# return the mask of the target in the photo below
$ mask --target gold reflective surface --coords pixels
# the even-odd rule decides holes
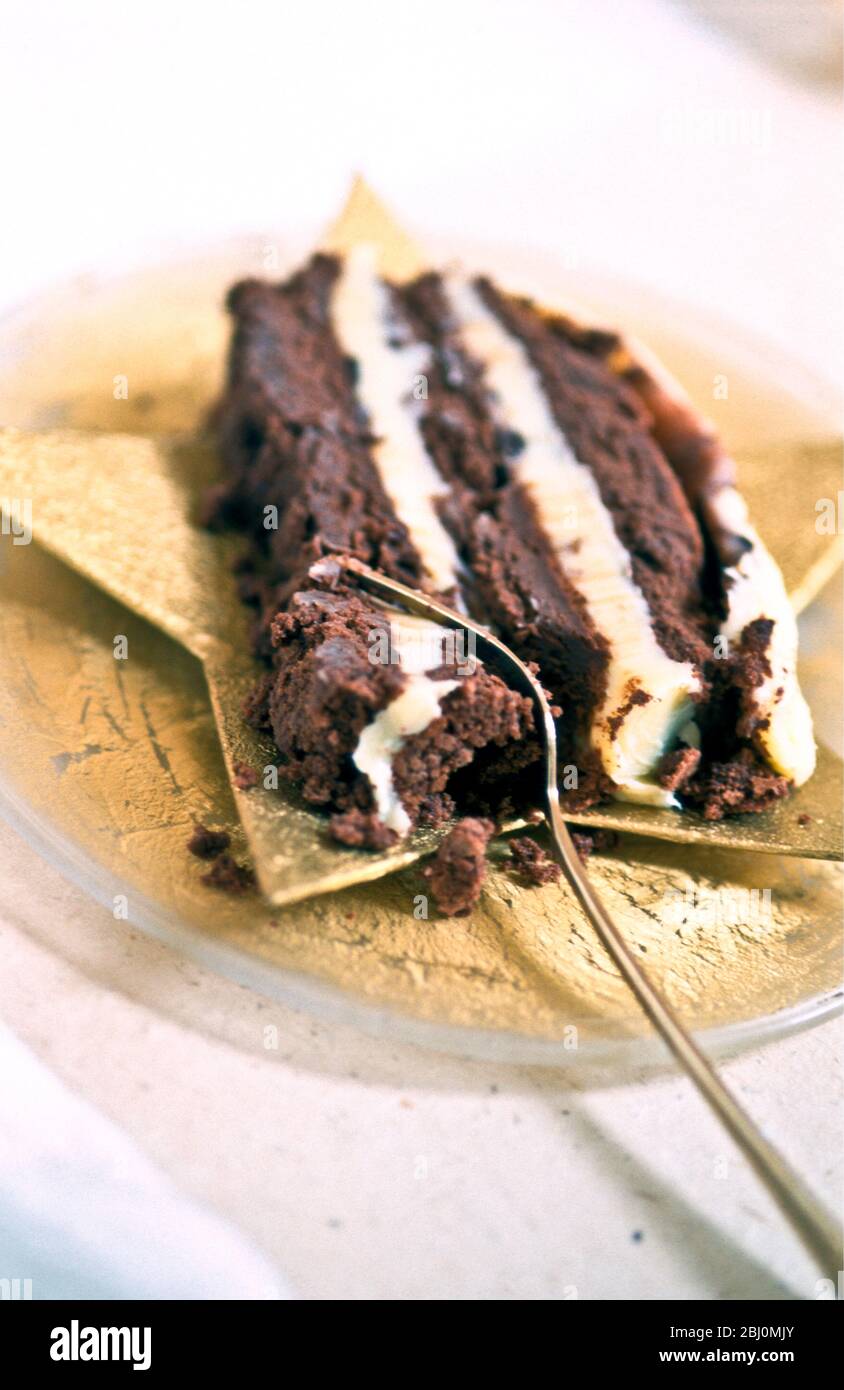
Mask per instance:
[[[254,893],[238,899],[202,886],[203,865],[184,851],[194,817],[231,829],[238,853],[245,848],[199,662],[37,547],[4,547],[3,602],[0,612],[0,767],[17,819],[40,824],[87,864],[102,897],[125,893],[131,916],[139,899],[192,926],[211,942],[235,945],[273,969],[306,972],[362,999],[434,1020],[554,1038],[576,1024],[580,1038],[635,1035],[644,1029],[637,1007],[564,889],[524,887],[504,866],[506,840],[498,842],[488,887],[477,910],[466,919],[422,918],[424,883],[416,868],[276,911]],[[839,961],[839,865],[625,838],[615,853],[593,858],[591,870],[622,926],[647,954],[648,965],[689,1023],[714,1027],[766,1014],[834,985]],[[129,657],[123,662],[113,655],[115,636],[126,637]]]

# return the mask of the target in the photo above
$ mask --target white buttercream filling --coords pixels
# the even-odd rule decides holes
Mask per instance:
[[[459,561],[453,541],[440,520],[434,502],[449,491],[432,462],[422,440],[413,408],[414,388],[420,388],[430,363],[430,346],[416,343],[390,347],[391,321],[389,293],[377,274],[375,248],[361,244],[346,255],[330,301],[333,330],[344,353],[355,360],[358,371],[356,393],[367,413],[372,433],[377,439],[371,451],[383,485],[398,517],[406,526],[434,589],[443,593],[457,584]]]
[[[726,529],[745,538],[751,545],[735,566],[726,569],[728,613],[721,629],[729,648],[739,640],[746,625],[760,618],[770,619],[774,624],[767,653],[771,673],[752,693],[753,702],[761,718],[769,720],[767,727],[759,730],[757,738],[771,767],[800,786],[814,771],[816,756],[811,713],[799,687],[796,670],[798,639],[797,624],[780,570],[749,521],[746,501],[736,489],[726,486],[716,494],[711,506],[719,521]]]
[[[621,799],[657,805],[676,805],[675,797],[648,779],[681,726],[688,721],[700,683],[692,664],[673,661],[657,643],[647,602],[633,580],[630,557],[620,541],[591,471],[580,462],[554,419],[540,381],[522,344],[502,326],[471,285],[457,276],[449,276],[448,293],[461,338],[469,354],[483,365],[499,424],[518,433],[526,443],[512,464],[514,477],[525,488],[563,569],[585,600],[590,618],[610,646],[607,696],[594,722],[593,741]],[[641,689],[650,699],[622,713],[632,690]]]
[[[399,663],[407,678],[403,689],[362,731],[353,754],[354,765],[369,778],[379,817],[386,826],[401,835],[407,834],[411,823],[395,787],[391,764],[408,738],[423,731],[440,715],[442,699],[460,683],[455,680],[434,680],[425,674],[425,669],[435,669],[440,661],[449,630],[426,619],[402,614],[391,618],[391,656]]]

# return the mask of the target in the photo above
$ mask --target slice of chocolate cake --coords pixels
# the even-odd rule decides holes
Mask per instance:
[[[274,733],[283,772],[332,815],[333,833],[348,843],[383,845],[421,821],[442,819],[457,800],[489,806],[531,791],[525,774],[537,757],[529,704],[455,645],[455,633],[384,611],[344,583],[330,556],[352,555],[479,618],[537,667],[559,707],[564,790],[574,808],[611,796],[661,806],[695,805],[708,817],[759,810],[810,775],[814,756],[810,717],[795,680],[796,628],[780,574],[748,520],[729,459],[678,388],[644,350],[504,293],[488,281],[431,272],[398,287],[379,278],[369,247],[342,258],[319,254],[282,285],[245,281],[228,296],[235,323],[226,392],[216,416],[229,483],[214,498],[213,519],[235,524],[250,538],[240,575],[243,595],[257,607],[256,649],[270,669],[250,715]]]

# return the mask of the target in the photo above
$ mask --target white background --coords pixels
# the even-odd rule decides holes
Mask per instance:
[[[821,366],[837,359],[835,286],[841,283],[840,169],[830,98],[756,66],[751,56],[694,23],[683,6],[636,0],[488,0],[278,4],[45,3],[41,0],[5,0],[0,85],[4,202],[0,303],[68,271],[148,259],[158,242],[291,226],[320,229],[341,203],[352,171],[359,170],[419,229],[547,247],[655,284],[752,322]],[[771,0],[772,25],[783,6]]]
[[[653,285],[757,330],[821,375],[839,373],[841,253],[837,112],[830,97],[769,68],[691,20],[682,6],[647,1],[389,4],[5,4],[0,80],[3,206],[0,306],[78,270],[149,261],[160,247],[242,231],[322,227],[360,169],[415,230],[532,245]],[[104,1287],[127,1292],[179,1287],[164,1270],[196,1271],[195,1287],[279,1293],[279,1273],[307,1297],[565,1297],[812,1297],[814,1274],[750,1176],[733,1164],[728,1183],[712,1177],[726,1142],[682,1080],[570,1091],[550,1072],[473,1066],[376,1043],[268,1007],[126,931],[68,887],[0,828],[0,871],[15,907],[0,908],[0,1015],[60,1078],[159,1167],[96,1213],[106,1185],[90,1153],[117,1155],[118,1135],[97,1132],[94,1113],[67,1119],[47,1158],[31,1159],[45,1126],[20,1134],[21,1105],[0,1114],[0,1155],[18,1208],[6,1214],[20,1261],[58,1241],[69,1269],[43,1273],[42,1289]],[[729,1079],[793,1159],[831,1200],[840,1176],[840,1073],[834,1024],[730,1063]],[[146,1250],[141,1233],[160,1204],[163,1173],[186,1195],[230,1221],[232,1248],[192,1210],[172,1222],[170,1251]],[[46,1215],[64,1205],[66,1221],[115,1233],[93,1248]],[[267,1018],[279,1025],[284,1046],[274,1055],[260,1046]],[[270,1261],[245,1248],[235,1255],[241,1231]]]

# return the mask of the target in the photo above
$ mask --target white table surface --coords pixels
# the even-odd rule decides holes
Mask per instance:
[[[792,85],[692,22],[681,6],[638,0],[623,4],[517,3],[302,5],[215,7],[11,4],[0,70],[5,187],[13,192],[0,267],[0,306],[82,268],[148,261],[161,243],[326,221],[359,168],[416,228],[564,250],[570,264],[604,265],[743,322],[829,377],[841,343],[831,287],[841,280],[840,202],[834,179],[838,116],[828,97]],[[813,1298],[815,1273],[698,1099],[680,1077],[580,1089],[551,1072],[465,1063],[315,1023],[205,973],[110,917],[38,860],[8,827],[0,825],[0,1017],[68,1089],[117,1126],[125,1141],[176,1186],[186,1225],[214,1213],[214,1250],[248,1241],[232,1291],[326,1298]],[[841,1192],[841,1024],[833,1022],[730,1061],[726,1077],[790,1158],[831,1201]],[[135,1285],[146,1294],[157,1286],[154,1261]],[[262,1046],[267,1022],[279,1027],[278,1050]]]

